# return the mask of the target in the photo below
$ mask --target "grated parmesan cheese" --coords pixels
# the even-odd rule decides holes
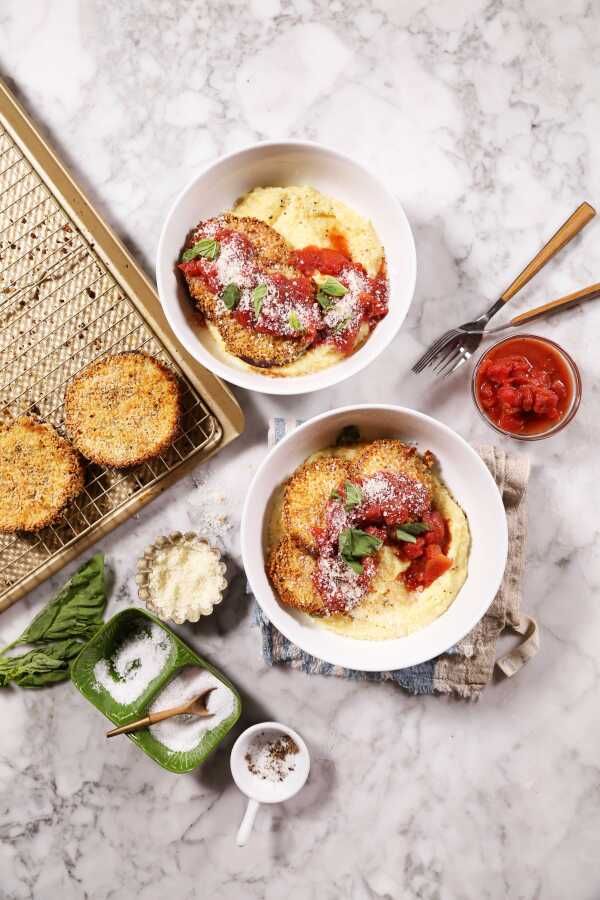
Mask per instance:
[[[326,313],[323,320],[327,327],[335,332],[344,331],[348,328],[356,326],[362,319],[363,313],[359,295],[369,290],[368,279],[355,269],[347,268],[340,273],[339,280],[348,290],[343,297],[337,299],[334,306]]]
[[[180,622],[185,620],[196,621],[200,615],[209,615],[215,604],[220,602],[226,583],[223,577],[225,569],[218,552],[193,536],[175,544],[168,544],[158,549],[153,559],[148,578],[147,586],[150,593],[152,606],[161,618],[167,618]]]

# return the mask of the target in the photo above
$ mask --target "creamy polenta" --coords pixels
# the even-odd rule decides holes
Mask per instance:
[[[335,248],[340,236],[346,243],[352,259],[362,264],[370,276],[375,276],[379,272],[383,259],[383,250],[372,223],[338,200],[327,196],[310,186],[291,186],[287,187],[257,187],[238,201],[231,211],[236,215],[255,217],[270,225],[296,249],[312,245]]]
[[[386,640],[406,636],[428,625],[444,613],[452,603],[466,580],[470,547],[470,533],[466,515],[437,474],[432,470],[428,477],[431,490],[431,506],[444,518],[449,534],[448,544],[445,551],[452,565],[430,585],[420,590],[409,590],[401,576],[411,563],[400,558],[387,543],[377,552],[377,568],[366,595],[346,612],[311,616],[316,623],[340,634],[357,639]],[[269,512],[268,547],[269,553],[289,536],[289,516],[287,522],[284,507],[284,484],[274,498]],[[303,466],[322,458],[340,458],[352,463],[364,449],[364,443],[355,446],[328,448],[310,457]],[[299,589],[300,584],[297,580],[292,587]],[[306,502],[314,502],[314,496]],[[305,562],[311,564],[308,555]]]

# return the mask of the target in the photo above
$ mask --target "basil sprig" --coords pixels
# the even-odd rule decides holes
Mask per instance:
[[[267,285],[263,283],[255,287],[252,293],[252,302],[257,319],[260,314],[265,297],[267,293]]]
[[[396,529],[396,538],[401,541],[411,543],[416,543],[416,537],[430,530],[430,526],[422,522],[409,522]]]
[[[334,307],[335,303],[333,299],[322,291],[318,291],[316,298],[324,312],[328,312]]]
[[[341,429],[336,439],[336,447],[351,445],[360,441],[360,432],[357,426],[351,424]]]
[[[333,329],[333,334],[336,335],[341,334],[346,328],[349,323],[349,318],[345,318],[338,323]]]
[[[290,327],[297,331],[302,331],[304,330],[301,322],[296,313],[292,310],[289,315],[289,323]]]
[[[339,537],[339,546],[340,554],[347,564],[358,574],[362,573],[363,567],[359,560],[365,557],[374,555],[383,545],[383,541],[375,536],[367,533],[360,529],[350,527],[341,531]]]
[[[103,554],[96,554],[79,568],[62,589],[35,617],[23,633],[0,652],[0,688],[13,682],[23,687],[31,688],[65,680],[70,676],[70,662],[102,625],[106,599]],[[33,649],[18,655],[7,655],[8,651],[17,646],[27,644]]]
[[[205,238],[197,242],[190,248],[184,251],[182,255],[182,262],[188,262],[198,257],[202,257],[212,261],[217,257],[220,251],[220,245],[217,240]]]
[[[333,298],[339,298],[344,296],[347,292],[347,288],[338,280],[328,275],[318,286],[317,298],[316,298],[324,312],[327,312],[333,308],[335,304]]]
[[[348,480],[344,481],[344,496],[342,497],[339,490],[335,489],[330,494],[329,499],[343,500],[346,511],[349,511],[362,503],[363,495],[361,488]]]
[[[345,502],[344,504],[346,511],[349,511],[362,503],[363,496],[362,491],[360,487],[347,480],[345,482]]]
[[[231,310],[236,306],[239,301],[241,294],[240,288],[234,283],[229,283],[223,290],[220,297],[227,309]]]
[[[318,285],[319,288],[319,292],[331,297],[342,297],[346,294],[348,289],[338,280],[332,276],[328,276]]]

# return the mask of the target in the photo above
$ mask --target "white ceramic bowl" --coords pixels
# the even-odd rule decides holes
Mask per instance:
[[[446,651],[469,632],[487,610],[501,583],[507,557],[507,530],[505,512],[498,489],[487,468],[472,448],[454,431],[431,417],[407,408],[383,405],[366,405],[342,408],[319,415],[293,431],[268,453],[250,485],[243,512],[241,534],[243,564],[252,590],[265,615],[281,633],[303,650],[329,663],[363,671],[383,671],[399,669],[427,661]],[[443,479],[468,517],[472,541],[466,582],[448,610],[430,625],[406,637],[384,641],[357,640],[333,633],[302,613],[282,605],[276,597],[264,570],[267,510],[274,491],[311,453],[333,444],[341,428],[351,424],[358,425],[362,438],[397,437],[417,445],[421,452],[430,449],[439,459]]]
[[[178,338],[191,355],[209,369],[226,380],[247,389],[272,394],[300,394],[324,388],[340,382],[361,370],[376,358],[392,341],[404,321],[413,296],[416,276],[416,256],[412,233],[402,206],[366,168],[344,155],[313,143],[289,141],[257,144],[218,159],[193,179],[177,197],[166,218],[159,241],[156,273],[159,296],[169,323]],[[200,327],[187,299],[185,285],[175,266],[190,228],[203,219],[230,209],[236,200],[256,186],[283,186],[287,185],[309,185],[344,202],[372,221],[385,250],[390,284],[389,313],[377,326],[362,348],[338,364],[314,374],[285,378],[274,378],[248,369],[223,351],[205,328]]]

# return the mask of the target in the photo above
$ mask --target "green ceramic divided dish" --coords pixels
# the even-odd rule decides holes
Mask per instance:
[[[207,670],[228,687],[234,695],[234,709],[230,716],[213,729],[204,734],[199,744],[190,751],[172,751],[156,740],[147,728],[126,736],[138,746],[158,764],[172,772],[185,773],[194,769],[216,748],[237,721],[241,713],[241,700],[233,685],[217,670],[193,651],[156,617],[140,609],[130,608],[117,614],[103,626],[85,646],[73,663],[71,671],[72,681],[85,698],[100,710],[114,725],[121,725],[144,716],[154,699],[183,667],[194,666]],[[150,622],[156,623],[167,635],[172,645],[171,652],[163,669],[135,701],[125,704],[118,703],[103,687],[98,686],[93,668],[100,659],[109,659],[127,635],[136,633]]]

